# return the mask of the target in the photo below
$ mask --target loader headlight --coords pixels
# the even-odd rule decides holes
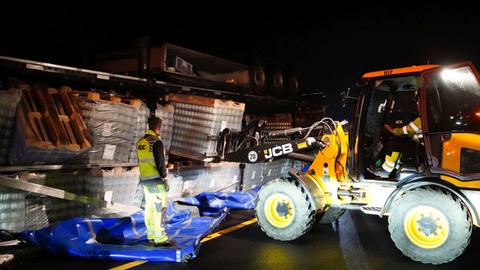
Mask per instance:
[[[446,69],[441,72],[441,76],[444,81],[448,82],[457,83],[465,81],[469,81],[473,79],[472,76],[471,72],[468,72],[464,69]]]

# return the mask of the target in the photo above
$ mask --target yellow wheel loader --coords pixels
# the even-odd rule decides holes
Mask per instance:
[[[271,137],[290,136],[291,140],[269,145],[263,144],[259,131],[262,125],[260,120],[238,133],[227,130],[222,131],[218,146],[219,160],[247,163],[257,163],[285,157],[304,161],[311,165],[305,172],[291,170],[288,177],[273,180],[264,184],[259,193],[255,209],[259,225],[267,235],[277,240],[286,241],[297,239],[307,232],[315,223],[329,223],[339,218],[346,209],[357,209],[366,214],[388,217],[388,225],[392,240],[401,252],[412,259],[423,263],[440,264],[451,261],[463,253],[470,240],[473,226],[480,226],[480,95],[479,74],[471,62],[450,66],[428,65],[377,71],[364,74],[358,86],[353,123],[340,122],[325,118],[307,128],[295,128],[279,132],[269,133]],[[401,147],[396,162],[389,161],[388,145],[393,141]],[[381,177],[371,172],[371,166],[381,168],[382,161],[393,169]],[[408,137],[407,126],[416,118],[420,118],[421,127],[409,125],[418,135],[415,141]],[[406,132],[396,136],[387,130],[386,126]],[[304,153],[313,150],[317,153],[312,156]]]

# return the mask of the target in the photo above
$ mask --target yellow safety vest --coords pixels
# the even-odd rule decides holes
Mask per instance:
[[[412,121],[407,125],[406,125],[401,128],[395,128],[393,132],[395,136],[400,136],[405,135],[408,137],[413,139],[413,140],[418,142],[421,137],[422,139],[422,134],[421,119],[422,118],[418,117]]]
[[[160,136],[151,130],[148,130],[145,137],[138,141],[137,146],[137,154],[140,172],[140,180],[148,180],[153,179],[160,178],[160,175],[154,159],[153,148],[154,143],[161,139]]]

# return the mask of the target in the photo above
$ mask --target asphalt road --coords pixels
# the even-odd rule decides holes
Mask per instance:
[[[411,270],[422,269],[478,269],[475,259],[480,248],[480,234],[479,230],[474,230],[472,241],[464,254],[451,263],[438,266],[426,265],[412,261],[398,251],[389,237],[386,218],[382,219],[375,216],[369,216],[357,211],[347,211],[337,222],[331,225],[317,225],[308,233],[299,239],[289,242],[281,242],[268,238],[255,223],[216,238],[202,244],[198,258],[188,263],[140,263],[132,269],[243,269],[343,269],[407,269]],[[74,258],[65,258],[53,257],[38,249],[23,250],[23,256],[19,256],[20,260],[6,268],[17,269],[67,269],[71,270],[80,269],[84,270],[105,269],[116,267],[123,269],[129,269],[128,262],[96,261]],[[253,212],[249,211],[233,212],[218,229],[221,230],[253,218]]]

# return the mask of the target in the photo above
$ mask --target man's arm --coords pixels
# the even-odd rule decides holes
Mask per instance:
[[[161,140],[159,140],[153,144],[153,152],[155,163],[159,172],[159,173],[162,178],[166,178],[167,176],[167,170],[165,162],[165,155],[164,148],[163,144]]]
[[[421,129],[421,119],[418,117],[412,121],[408,124],[398,128],[393,128],[389,125],[385,123],[384,127],[395,136],[409,135],[409,137],[418,132],[416,131]]]

